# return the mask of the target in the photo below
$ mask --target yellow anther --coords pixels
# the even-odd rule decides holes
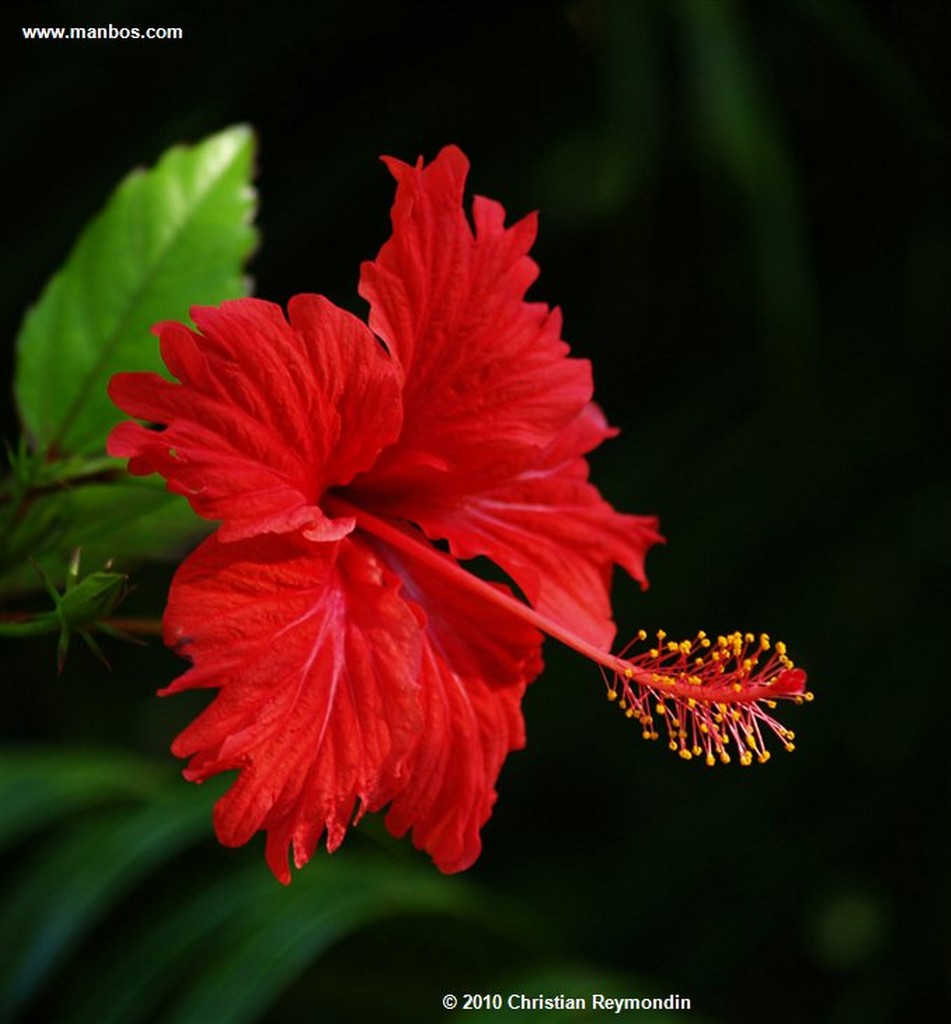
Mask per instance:
[[[802,695],[805,702],[812,702],[814,699],[814,695],[811,691],[807,691]]]
[[[791,752],[795,750],[795,744],[791,743],[786,743],[785,748],[787,752]]]
[[[773,643],[769,635],[735,631],[717,636],[715,642],[700,630],[693,639],[669,640],[665,630],[656,630],[656,645],[640,655],[617,659],[613,684],[605,687],[608,700],[615,703],[640,725],[644,739],[658,740],[654,715],[664,719],[667,746],[684,760],[701,759],[708,765],[731,762],[728,750],[733,740],[733,759],[746,766],[771,759],[759,730],[763,720],[788,751],[794,750],[794,734],[764,712],[777,708],[778,700],[768,698],[769,693],[800,703],[814,699],[811,692],[790,693],[803,685],[786,673],[793,665],[782,642]],[[648,634],[640,629],[636,639],[645,640]],[[717,687],[720,700],[710,700]],[[771,648],[776,654],[763,656]]]

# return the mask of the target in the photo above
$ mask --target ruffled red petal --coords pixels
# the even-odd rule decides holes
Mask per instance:
[[[360,489],[378,499],[412,492],[416,504],[443,503],[452,495],[466,495],[505,480],[525,468],[590,399],[593,386],[588,362],[568,358],[568,346],[560,339],[561,316],[543,304],[524,302],[525,291],[538,275],[537,266],[527,255],[536,235],[534,214],[505,229],[503,207],[482,197],[474,200],[474,233],[463,212],[462,197],[468,162],[459,149],[449,146],[427,167],[386,160],[399,185],[392,212],[393,234],[374,261],[363,264],[359,293],[371,303],[369,323],[405,370],[404,425],[398,440],[359,482]]]
[[[172,753],[190,759],[185,776],[199,782],[225,770],[239,769],[237,780],[215,809],[216,832],[225,845],[241,845],[259,830],[267,831],[267,860],[278,879],[289,882],[288,851],[297,867],[304,865],[325,833],[328,850],[336,849],[353,819],[393,801],[386,823],[396,835],[412,829],[414,842],[446,872],[470,866],[480,851],[479,831],[494,804],[496,780],[507,752],[525,744],[520,702],[525,686],[541,671],[541,635],[535,629],[442,580],[428,578],[424,568],[354,534],[335,544],[318,544],[274,534],[224,544],[212,535],[183,563],[174,580],[165,617],[166,642],[193,661],[193,667],[163,692],[217,687],[217,697],[175,741]]]
[[[260,829],[268,832],[267,859],[278,879],[289,882],[288,848],[297,867],[307,862],[325,831],[328,849],[337,848],[355,815],[379,808],[404,788],[408,758],[418,747],[422,724],[420,697],[421,630],[418,615],[399,595],[400,582],[380,558],[356,537],[332,544],[315,544],[273,535],[224,544],[213,534],[182,564],[173,582],[165,617],[166,642],[191,659],[194,666],[163,693],[210,687],[219,689],[214,701],[175,739],[173,754],[191,758],[185,775],[198,782],[224,770],[239,769],[238,779],[215,808],[215,827],[225,845],[241,845]]]
[[[449,539],[451,552],[462,560],[484,555],[506,570],[535,608],[605,650],[610,648],[615,634],[610,599],[612,565],[618,564],[646,588],[645,557],[650,547],[661,540],[656,517],[617,513],[588,480],[588,464],[583,455],[613,433],[597,406],[591,403],[540,456],[536,464],[498,486],[460,499],[456,504],[415,514],[420,525],[430,536]]]
[[[449,873],[464,870],[473,864],[481,852],[480,830],[488,819],[496,799],[495,783],[508,752],[525,746],[524,724],[520,708],[525,682],[501,689],[491,687],[485,679],[462,678],[438,652],[438,645],[427,636],[424,641],[420,679],[424,719],[422,738],[407,766],[406,785],[395,798],[385,819],[388,830],[398,838],[410,831],[415,846],[428,852],[440,870]]]
[[[618,563],[643,584],[645,551],[660,539],[655,518],[617,514],[588,481],[587,452],[615,433],[592,403],[589,363],[568,357],[568,347],[560,338],[560,315],[523,299],[538,270],[527,254],[536,234],[533,216],[506,230],[502,206],[479,196],[474,203],[475,234],[468,225],[461,201],[468,163],[459,150],[448,146],[428,167],[386,161],[398,182],[391,237],[374,262],[363,266],[360,291],[371,303],[370,321],[407,372],[401,437],[351,489],[355,499],[384,514],[406,518],[420,525],[431,538],[448,540],[456,557],[489,556],[516,581],[533,605],[597,644],[610,645],[614,635],[609,595],[612,566]]]
[[[169,490],[186,496],[199,516],[222,521],[221,538],[229,541],[263,532],[287,532],[302,529],[313,539],[336,540],[352,530],[352,521],[330,521],[319,509],[319,498],[328,487],[345,483],[374,464],[381,449],[399,434],[401,372],[363,323],[320,296],[303,295],[290,301],[288,322],[277,305],[254,299],[235,300],[218,307],[191,310],[200,334],[174,322],[157,325],[164,360],[179,384],[145,372],[117,374],[110,383],[110,397],[127,413],[162,427],[155,430],[130,421],[118,425],[109,436],[108,453],[130,459],[129,472],[140,475],[158,471],[167,479]]]
[[[496,782],[508,752],[524,747],[525,733],[520,705],[526,686],[542,671],[541,632],[464,589],[440,578],[405,553],[388,548],[380,554],[403,582],[402,593],[424,616],[419,690],[424,718],[419,741],[407,764],[405,785],[395,798],[386,818],[387,827],[398,838],[411,830],[414,845],[428,852],[442,872],[466,870],[481,852],[480,830],[489,817],[496,798]]]

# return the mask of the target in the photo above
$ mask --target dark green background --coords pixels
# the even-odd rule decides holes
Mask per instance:
[[[120,177],[172,145],[244,120],[259,131],[262,245],[251,266],[258,295],[283,302],[297,291],[317,291],[358,312],[357,269],[387,237],[392,185],[377,155],[431,158],[445,142],[459,143],[472,160],[471,190],[500,199],[512,217],[541,209],[536,298],[562,307],[573,352],[593,360],[598,400],[623,434],[592,458],[594,480],[619,508],[660,514],[669,543],[649,556],[650,591],[619,581],[616,608],[621,640],[638,629],[769,630],[809,672],[816,703],[783,711],[799,747],[762,768],[704,770],[648,743],[604,702],[598,671],[549,642],[548,668],[525,700],[529,747],[508,760],[472,882],[513,909],[493,927],[405,915],[361,929],[308,969],[268,1019],[442,1020],[442,991],[496,991],[508,976],[549,969],[555,993],[560,965],[649,981],[648,992],[689,995],[698,1021],[860,1023],[926,1020],[929,1004],[951,1005],[945,725],[951,497],[947,466],[951,243],[948,58],[951,34],[947,4],[824,0],[583,0],[573,3],[271,3],[258,9],[117,3],[57,4],[5,16],[0,162],[4,201],[3,376],[10,378],[13,339],[23,312]],[[11,742],[100,743],[160,757],[201,701],[158,702],[151,694],[181,669],[170,653],[108,645],[112,676],[77,648],[64,679],[55,679],[53,643],[3,641],[2,728]],[[184,43],[22,43],[19,24],[103,24],[184,26]],[[219,852],[210,841],[136,896],[139,919],[163,915],[163,893],[198,862],[212,876],[261,851]],[[130,611],[160,610],[168,569],[139,571]],[[72,982],[127,918],[119,907],[64,970]],[[5,403],[1,434],[16,437],[13,408]],[[366,842],[352,837],[337,858]]]

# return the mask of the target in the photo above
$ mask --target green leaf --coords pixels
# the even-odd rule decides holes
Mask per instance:
[[[192,148],[177,147],[166,152],[152,171],[135,170],[120,185],[101,214],[88,225],[61,271],[52,278],[36,306],[29,311],[18,338],[15,395],[22,422],[35,448],[72,453],[101,453],[108,430],[124,417],[105,394],[109,377],[121,370],[162,370],[158,345],[149,328],[162,319],[183,319],[191,305],[211,304],[248,293],[242,270],[257,238],[251,224],[255,195],[249,184],[253,157],[253,135],[249,128],[240,125],[213,136]]]

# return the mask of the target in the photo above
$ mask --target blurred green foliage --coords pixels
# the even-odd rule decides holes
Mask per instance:
[[[8,752],[0,761],[0,802],[9,813],[1,838],[21,850],[0,927],[0,946],[7,951],[0,974],[0,1014],[13,1018],[27,1004],[40,1019],[104,1022],[162,1019],[179,1022],[255,1020],[324,949],[371,921],[407,913],[461,915],[473,922],[493,916],[487,903],[480,906],[464,881],[445,881],[419,864],[401,865],[379,856],[342,857],[300,877],[293,890],[282,888],[257,864],[195,866],[194,854],[184,856],[207,832],[212,793],[182,784],[150,761],[104,751],[34,750]],[[23,849],[39,831],[43,839],[39,855],[27,855]]]
[[[310,289],[356,309],[356,266],[383,242],[391,185],[375,158],[385,151],[409,160],[454,140],[472,157],[472,190],[501,199],[513,217],[540,206],[537,298],[562,305],[573,350],[593,360],[598,398],[623,435],[594,458],[593,477],[619,507],[660,513],[669,544],[649,558],[650,592],[619,584],[616,611],[623,640],[640,626],[680,632],[767,628],[809,671],[816,704],[787,714],[799,748],[760,769],[708,772],[665,755],[608,712],[590,667],[551,647],[547,670],[525,699],[530,746],[507,763],[482,858],[465,879],[444,879],[368,820],[332,860],[319,855],[286,892],[269,878],[256,850],[223,852],[207,841],[209,797],[168,775],[167,741],[201,703],[194,695],[160,703],[150,695],[181,667],[168,652],[107,646],[114,677],[80,651],[59,683],[50,642],[3,640],[3,724],[13,752],[3,761],[4,913],[25,1020],[94,1007],[100,977],[119,1003],[149,991],[153,1020],[204,1012],[280,961],[272,988],[229,1005],[239,1019],[443,1021],[442,992],[511,990],[502,986],[609,983],[617,995],[677,991],[693,1000],[692,1020],[851,1024],[922,1019],[948,1001],[947,773],[934,656],[948,623],[951,493],[947,467],[947,344],[951,336],[948,12],[941,2],[877,5],[857,0],[625,0],[299,5],[278,0],[263,10],[238,3],[225,14],[170,8],[159,20],[187,27],[183,44],[16,45],[0,110],[0,166],[16,203],[5,224],[11,259],[0,282],[7,338],[80,230],[129,167],[237,121],[253,124],[261,139],[262,249],[252,265],[257,293],[278,301]],[[82,16],[92,24],[156,24],[150,5],[90,3]],[[167,572],[140,570],[129,613],[159,614]],[[48,4],[46,23],[74,23],[69,4]],[[2,433],[12,442],[18,430],[11,406]],[[95,744],[108,753],[77,756],[75,744]]]

